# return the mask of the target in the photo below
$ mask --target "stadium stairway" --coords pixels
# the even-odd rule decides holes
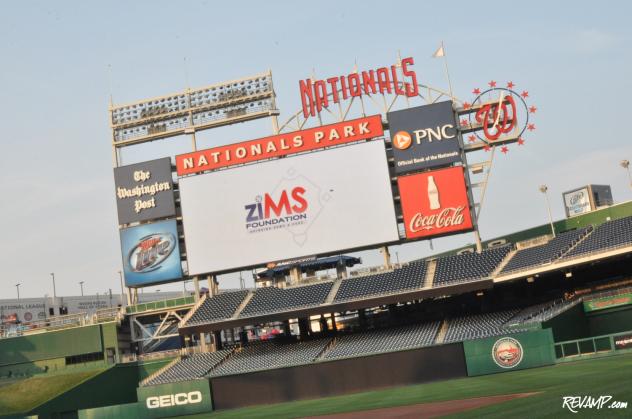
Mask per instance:
[[[448,319],[444,319],[441,324],[437,333],[437,335],[434,341],[434,344],[443,344],[445,339],[445,337],[449,328]]]
[[[595,230],[595,228],[591,225],[589,225],[586,229],[586,234],[585,234],[578,240],[562,253],[554,262],[558,261],[562,259],[578,246],[589,238]]]
[[[314,362],[317,362],[324,359],[331,349],[335,346],[337,342],[337,338],[334,337],[323,349],[314,360]]]
[[[170,368],[182,359],[181,357],[176,357],[167,364],[151,374],[140,382],[138,386],[144,386],[148,382],[152,380]]]
[[[333,284],[329,294],[323,304],[332,304],[340,287],[344,278],[340,278],[336,280],[335,280]]]
[[[490,277],[492,278],[496,278],[502,270],[518,251],[518,249],[514,248],[505,256],[505,257],[492,273],[491,273]]]
[[[207,298],[207,294],[205,294],[194,304],[193,308],[192,306],[179,323],[179,327],[181,327],[186,324],[193,315],[206,300]]]
[[[429,260],[427,263],[427,270],[426,274],[422,288],[428,288],[428,289],[433,287],[435,273],[437,265],[437,259],[432,259],[434,260]]]
[[[249,291],[245,298],[237,308],[235,312],[231,318],[233,319],[237,319],[241,313],[248,304],[253,297],[254,296],[254,292],[253,291]]]

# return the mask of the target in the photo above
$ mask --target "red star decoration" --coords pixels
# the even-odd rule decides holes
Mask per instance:
[[[535,124],[528,124],[527,129],[530,131],[532,131],[536,129]]]
[[[493,88],[496,87],[496,81],[492,80],[488,83],[489,85],[489,86]]]
[[[479,95],[481,92],[479,88],[476,88],[471,92],[475,95]]]
[[[507,88],[510,89],[511,89],[516,85],[511,81],[510,80],[507,84]]]
[[[525,142],[525,140],[520,137],[517,141],[518,145],[520,145],[520,146],[524,144]]]
[[[532,113],[536,113],[537,109],[537,107],[536,106],[533,106],[529,107],[529,112]]]
[[[466,126],[468,125],[468,121],[464,119],[463,118],[460,122],[461,126]]]
[[[468,141],[471,143],[475,142],[476,138],[474,135],[471,135],[468,137]]]
[[[522,92],[521,95],[524,98],[530,97],[529,96],[528,90],[527,92],[526,90]]]
[[[490,149],[489,145],[486,145],[482,148],[487,152],[490,150]]]
[[[468,102],[464,102],[463,105],[463,109],[469,109],[471,106],[472,105]]]
[[[508,151],[508,147],[506,146],[504,146],[501,148],[501,152],[504,154],[506,154]]]

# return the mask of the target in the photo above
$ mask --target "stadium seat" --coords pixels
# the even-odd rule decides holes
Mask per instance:
[[[240,317],[245,317],[270,313],[281,312],[289,310],[320,305],[325,301],[333,284],[332,280],[316,284],[284,288],[268,287],[260,288],[255,291],[253,296],[240,314]]]
[[[597,227],[585,240],[580,243],[573,249],[564,256],[564,259],[573,258],[587,255],[594,252],[602,252],[611,249],[623,246],[628,246],[632,245],[632,217],[623,218],[606,222]]]
[[[191,317],[187,323],[191,325],[216,321],[231,318],[248,293],[247,289],[239,291],[222,293],[215,296],[207,298]]]
[[[433,322],[390,328],[366,331],[337,337],[334,345],[325,356],[326,359],[335,359],[352,357],[417,348],[432,345],[439,329],[440,322]]]
[[[390,294],[421,288],[424,282],[426,274],[426,261],[415,261],[404,267],[388,272],[365,276],[348,278],[342,281],[334,299],[335,302],[345,301],[377,295]]]
[[[160,374],[143,384],[146,386],[191,380],[205,376],[213,367],[219,363],[228,355],[230,351],[219,351],[211,353],[204,353],[194,354],[183,358],[164,371]]]
[[[237,350],[222,363],[211,371],[209,375],[212,376],[231,375],[284,367],[308,364],[313,362],[329,343],[332,339],[318,339],[318,340],[296,343],[262,342],[252,344],[243,348]]]
[[[565,254],[576,244],[592,231],[592,226],[580,229],[568,231],[558,234],[555,238],[544,244],[519,250],[509,261],[502,270],[503,274],[535,267],[553,262],[557,260]]]
[[[480,253],[469,253],[438,258],[433,285],[436,286],[448,285],[454,283],[474,280],[488,278],[509,252],[512,248],[509,244],[504,246],[486,250]]]

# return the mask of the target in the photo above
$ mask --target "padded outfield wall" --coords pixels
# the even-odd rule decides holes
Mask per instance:
[[[312,363],[312,364],[220,377],[138,388],[138,403],[79,411],[79,418],[116,418],[149,417],[158,418],[251,406],[278,403],[304,399],[313,399],[391,387],[545,366],[554,364],[555,360],[552,331],[548,329],[516,333],[489,338],[361,357]],[[494,361],[494,353],[499,351],[512,359],[515,365],[502,367]],[[519,353],[512,351],[512,345],[498,345],[498,341],[516,344],[521,348]],[[515,361],[517,355],[520,362]]]
[[[0,376],[7,376],[10,372],[13,376],[17,374],[30,375],[38,373],[59,371],[66,368],[66,357],[98,353],[103,353],[103,360],[107,361],[106,348],[114,351],[115,356],[118,355],[118,349],[117,326],[115,322],[96,325],[77,327],[56,331],[48,331],[43,333],[0,339]]]
[[[476,376],[538,367],[555,364],[555,357],[553,335],[550,329],[539,330],[519,333],[514,333],[476,340],[465,341],[463,345],[467,367],[468,376]]]

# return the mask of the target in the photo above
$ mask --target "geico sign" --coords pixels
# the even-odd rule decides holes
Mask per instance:
[[[167,395],[148,397],[146,400],[146,404],[147,408],[152,409],[165,407],[178,406],[190,404],[196,404],[202,402],[202,393],[199,391],[193,391],[188,393],[180,393]]]

